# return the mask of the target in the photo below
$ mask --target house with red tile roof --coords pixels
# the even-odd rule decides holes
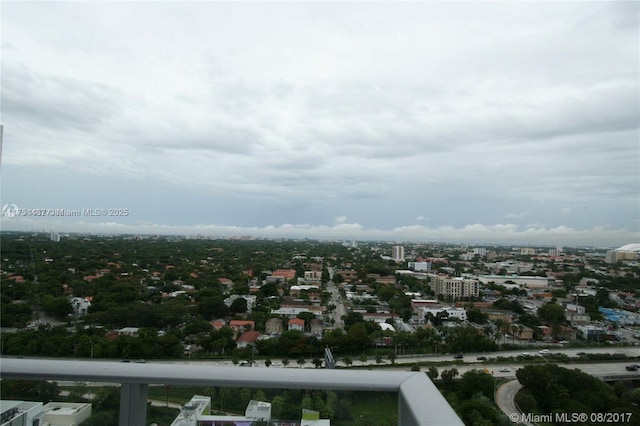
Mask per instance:
[[[258,332],[254,331],[246,331],[237,339],[236,344],[237,348],[240,349],[244,348],[250,345],[252,345],[256,342],[260,335]]]
[[[273,271],[271,275],[273,277],[277,277],[282,278],[286,280],[289,280],[295,278],[296,272],[294,269],[279,269],[274,271]]]
[[[220,320],[211,321],[210,323],[215,330],[219,330],[223,327],[226,326],[226,321],[222,319],[218,319]]]
[[[229,325],[234,331],[236,335],[237,336],[246,331],[254,330],[255,324],[255,322],[251,320],[230,320]]]
[[[293,330],[304,331],[305,321],[302,319],[297,318],[293,318],[289,320],[288,325],[288,330]]]

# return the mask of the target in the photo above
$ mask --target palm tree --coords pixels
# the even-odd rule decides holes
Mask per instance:
[[[514,324],[509,328],[511,329],[512,337],[512,342],[515,343],[516,334],[518,330],[518,326]]]
[[[517,325],[518,331],[518,335],[520,340],[520,344],[522,347],[522,333],[525,327],[523,325],[519,324]]]

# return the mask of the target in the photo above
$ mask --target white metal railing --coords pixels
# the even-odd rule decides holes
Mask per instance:
[[[244,368],[185,364],[153,363],[123,363],[119,362],[0,358],[0,378],[7,379],[103,382],[121,384],[120,426],[146,426],[147,393],[149,385],[156,384],[289,389],[307,389],[361,391],[387,391],[398,392],[398,421],[401,426],[450,425],[464,425],[461,420],[425,373],[401,371],[380,371],[340,369],[258,368]]]

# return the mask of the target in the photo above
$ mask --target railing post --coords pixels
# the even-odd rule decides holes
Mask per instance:
[[[132,383],[123,383],[121,387],[120,401],[119,426],[146,426],[148,384]]]
[[[426,374],[417,373],[401,383],[398,389],[398,424],[404,426],[425,426],[429,425],[446,426],[452,425],[459,426],[464,426],[461,420],[446,400]]]

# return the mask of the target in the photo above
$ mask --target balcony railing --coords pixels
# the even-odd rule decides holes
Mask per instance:
[[[343,391],[390,391],[398,393],[398,421],[401,426],[450,425],[464,425],[461,420],[425,373],[401,371],[380,371],[341,369],[253,368],[161,363],[128,363],[97,361],[54,360],[1,358],[0,363],[0,378],[7,379],[104,382],[121,384],[120,413],[119,422],[120,426],[145,426],[148,386],[153,384],[287,389],[310,389]]]

